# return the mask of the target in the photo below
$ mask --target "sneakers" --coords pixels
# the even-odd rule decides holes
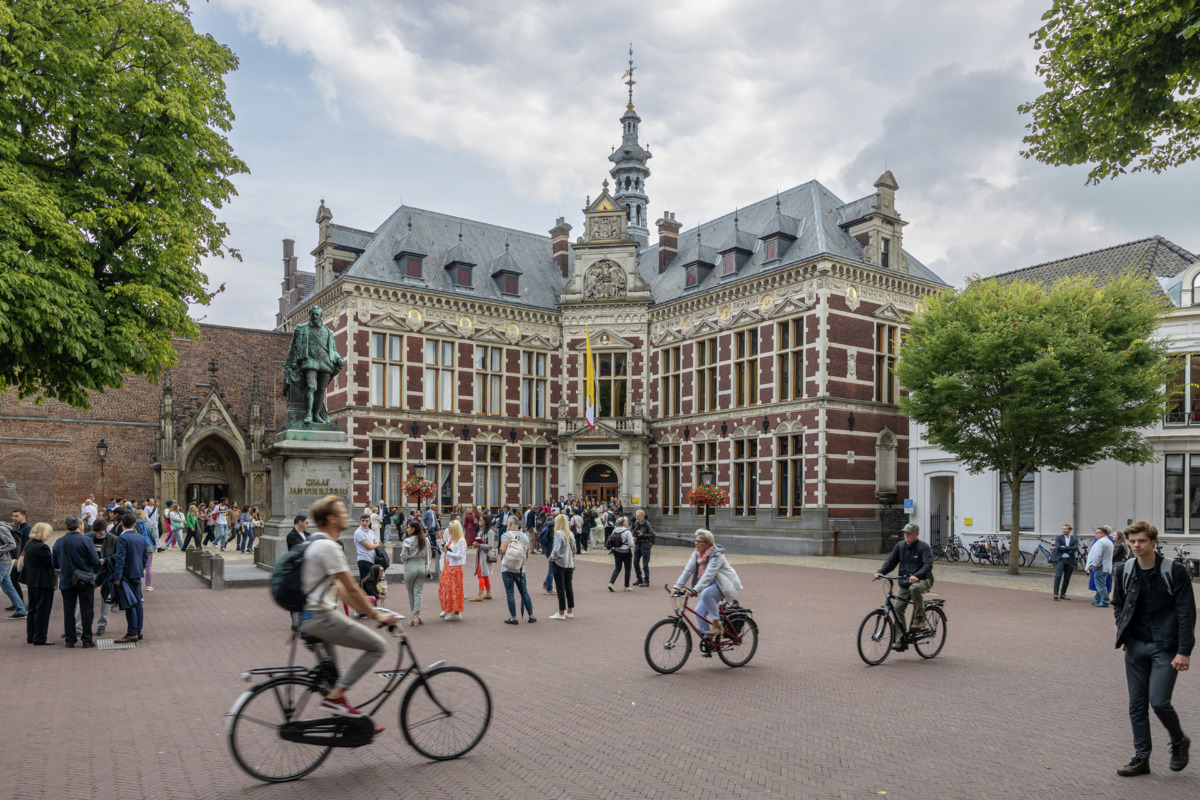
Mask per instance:
[[[1117,774],[1122,777],[1128,777],[1149,774],[1150,770],[1148,759],[1147,757],[1135,754],[1132,760],[1127,765],[1118,768]],[[1186,744],[1184,748],[1186,754]]]
[[[1170,769],[1177,772],[1182,770],[1187,766],[1189,759],[1190,738],[1185,735],[1180,741],[1171,743],[1171,758],[1169,766]]]
[[[320,709],[328,713],[349,718],[360,718],[364,716],[362,712],[350,704],[344,697],[336,699],[324,698],[319,705]]]
[[[612,583],[611,583],[607,585],[608,590],[611,592],[616,592]]]
[[[622,590],[625,592],[631,592],[632,590],[632,588],[628,586],[627,586]]]
[[[573,619],[573,613],[571,612],[567,612],[564,616],[568,619]]]
[[[24,612],[19,612],[8,616],[4,619],[11,621],[25,619],[28,615]]]
[[[154,587],[148,585],[145,587],[146,591],[153,591],[154,589]]]
[[[550,615],[549,619],[560,620],[568,618],[564,614],[558,613],[554,613],[556,614]]]

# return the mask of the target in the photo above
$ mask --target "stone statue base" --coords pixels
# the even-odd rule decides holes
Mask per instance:
[[[310,506],[317,500],[329,494],[340,496],[351,514],[352,468],[353,459],[361,453],[361,448],[349,443],[346,434],[339,430],[285,430],[278,435],[272,447],[265,453],[271,464],[271,501],[272,517],[265,523],[263,536],[257,550],[257,565],[269,570],[287,549],[286,536],[292,530],[294,517],[301,513],[308,514]],[[315,531],[317,526],[310,521],[310,531]]]

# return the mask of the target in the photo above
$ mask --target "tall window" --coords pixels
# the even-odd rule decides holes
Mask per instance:
[[[660,454],[662,514],[678,516],[680,504],[680,479],[681,447],[677,445],[667,445],[660,447]]]
[[[475,450],[475,489],[474,504],[480,507],[498,511],[503,502],[502,491],[502,445],[476,445]]]
[[[804,487],[803,434],[777,436],[775,466],[777,515],[782,516],[800,516],[804,505]]]
[[[693,478],[693,487],[701,486],[701,473],[706,470],[712,471],[714,475],[714,481],[717,474],[717,442],[698,442],[693,444],[694,465]],[[702,515],[702,511],[695,512]]]
[[[456,445],[452,443],[427,442],[425,446],[426,478],[434,482],[437,486],[437,494],[434,500],[439,506],[443,513],[448,513],[452,510],[454,503],[454,495],[453,486],[454,478],[455,456],[454,452]]]
[[[680,372],[682,348],[677,346],[662,350],[660,356],[662,360],[661,379],[662,400],[661,405],[661,412],[664,417],[675,416],[681,414],[681,401]]]
[[[753,406],[758,404],[758,382],[759,376],[758,353],[758,329],[752,329],[735,333],[735,400],[737,407]]]
[[[502,413],[503,391],[503,352],[501,348],[476,345],[474,357],[474,414],[498,416]]]
[[[779,397],[781,401],[803,398],[804,376],[804,318],[800,317],[779,323],[777,329],[777,372],[779,384]]]
[[[521,416],[525,418],[541,419],[546,417],[547,387],[547,354],[525,351],[521,353],[522,361],[521,404]]]
[[[707,339],[694,342],[696,363],[695,384],[696,413],[717,410],[717,337]]]
[[[454,353],[455,347],[454,342],[425,339],[425,401],[424,406],[426,411],[453,411],[454,387]]]
[[[685,270],[686,277],[685,284],[685,288],[695,288],[699,283],[699,271],[697,266],[688,266]]]
[[[628,381],[628,356],[624,353],[603,353],[593,354],[598,393],[597,400],[599,417],[622,417],[627,415]],[[582,394],[586,395],[586,387],[582,388]]]
[[[734,274],[736,270],[736,261],[735,254],[730,253],[723,256],[722,264],[723,274],[728,275]]]
[[[548,475],[548,447],[522,447],[521,464],[521,503],[525,506],[540,506],[545,504],[547,497]]]
[[[756,439],[739,439],[734,441],[734,515],[739,516],[756,516],[758,481],[757,471],[758,463],[758,443]]]
[[[371,479],[368,500],[373,503],[382,501],[391,506],[402,506],[406,501],[402,488],[404,478],[403,471],[403,442],[397,441],[371,440]]]
[[[1166,454],[1164,458],[1165,464],[1165,499],[1164,524],[1162,528],[1163,533],[1200,535],[1200,454]]]
[[[890,239],[882,236],[881,253],[881,266],[886,269],[890,267]]]
[[[1034,497],[1034,473],[1027,473],[1023,479],[1020,488],[1020,530],[1025,531],[1033,531],[1035,518]],[[1012,526],[1011,499],[1011,492],[1007,482],[1000,476],[1000,530],[1011,530]]]
[[[369,393],[371,406],[396,408],[402,407],[403,337],[397,334],[371,333],[371,355]]]
[[[897,400],[897,381],[895,375],[895,369],[898,341],[898,326],[880,323],[876,325],[875,394],[875,401],[880,403],[895,404]]]
[[[777,240],[773,239],[765,242],[764,249],[764,261],[770,261],[777,258],[778,248]]]
[[[1167,396],[1168,402],[1165,420],[1166,424],[1200,424],[1200,385],[1200,354],[1184,354],[1171,357],[1169,361],[1171,373],[1167,383]]]

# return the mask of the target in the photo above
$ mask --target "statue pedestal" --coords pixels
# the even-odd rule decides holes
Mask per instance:
[[[338,495],[351,510],[352,460],[361,453],[361,448],[349,443],[346,433],[339,431],[289,429],[280,433],[266,454],[271,464],[272,517],[266,522],[257,555],[257,565],[270,570],[279,557],[287,551],[286,536],[291,531],[295,516],[302,513],[307,514],[312,503],[327,495]],[[310,520],[310,531],[317,528]]]

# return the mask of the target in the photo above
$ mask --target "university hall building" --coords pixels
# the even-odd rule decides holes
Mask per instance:
[[[898,528],[909,489],[909,425],[899,412],[893,367],[907,316],[946,284],[903,248],[905,221],[896,208],[897,181],[886,171],[865,196],[845,202],[814,180],[685,230],[674,213],[652,211],[651,154],[638,137],[641,118],[629,102],[607,178],[586,203],[578,232],[561,216],[544,236],[404,205],[371,230],[337,224],[329,207],[319,205],[312,269],[301,269],[293,240],[283,242],[283,280],[276,331],[255,331],[204,325],[198,342],[179,341],[180,363],[157,385],[135,378],[95,399],[88,412],[0,396],[0,475],[59,522],[90,491],[191,501],[217,497],[270,506],[269,446],[283,423],[282,366],[291,330],[319,305],[348,364],[330,385],[329,414],[363,452],[355,462],[352,504],[410,505],[400,486],[420,465],[437,484],[439,505],[528,506],[570,494],[596,500],[618,495],[626,508],[644,507],[660,532],[685,534],[704,521],[684,501],[706,467],[730,493],[730,506],[714,512],[712,526],[721,537],[782,552],[825,553],[872,549]],[[598,420],[594,430],[584,423],[584,362],[589,334],[597,384]],[[110,447],[105,465],[98,464],[96,445],[102,437]]]
[[[908,423],[898,412],[894,364],[906,317],[946,284],[902,248],[905,224],[896,207],[897,181],[886,171],[866,196],[847,203],[813,180],[686,231],[670,211],[652,221],[650,153],[639,140],[640,117],[629,102],[608,177],[584,207],[582,230],[575,232],[562,216],[544,236],[404,205],[372,231],[337,224],[323,201],[318,211],[314,271],[300,270],[291,239],[284,242],[284,279],[277,324],[288,332],[319,305],[348,363],[330,386],[329,413],[364,453],[355,463],[353,501],[408,505],[400,485],[420,464],[437,485],[439,505],[534,505],[569,494],[595,500],[619,496],[626,508],[645,507],[659,531],[685,533],[704,521],[684,501],[706,467],[730,493],[730,506],[714,513],[712,526],[720,535],[771,550],[832,553],[835,531],[842,550],[878,550],[880,533],[897,528],[908,489]],[[597,381],[598,420],[594,430],[585,423],[585,365],[588,335]]]

